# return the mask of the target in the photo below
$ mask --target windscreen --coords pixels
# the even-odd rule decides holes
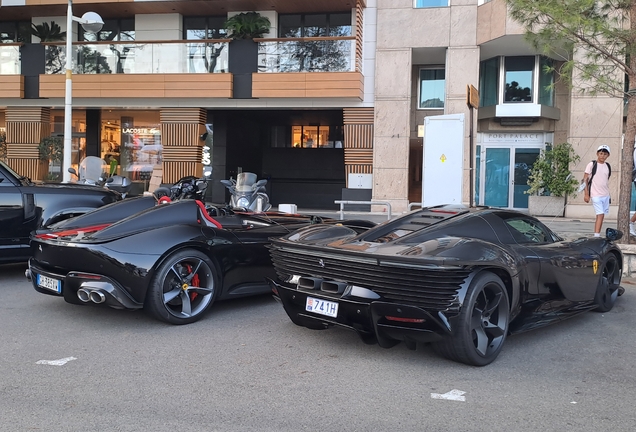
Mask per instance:
[[[252,187],[256,182],[257,178],[256,174],[247,172],[238,173],[236,185],[236,190],[241,192],[250,191]]]

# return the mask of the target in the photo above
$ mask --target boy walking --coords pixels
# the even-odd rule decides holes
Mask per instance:
[[[605,214],[609,214],[609,204],[610,200],[609,185],[609,180],[611,173],[611,166],[606,161],[610,154],[610,149],[608,145],[600,145],[597,150],[597,160],[589,163],[585,169],[584,180],[586,186],[585,189],[584,201],[588,203],[592,201],[596,216],[594,236],[599,238]]]

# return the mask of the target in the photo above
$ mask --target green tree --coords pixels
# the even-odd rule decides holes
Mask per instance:
[[[510,15],[524,27],[528,41],[543,53],[562,60],[556,71],[570,86],[574,82],[577,90],[589,94],[606,94],[627,99],[628,107],[624,143],[634,143],[636,138],[636,88],[629,89],[625,84],[625,76],[630,84],[636,87],[636,0],[506,0]],[[620,161],[621,169],[618,220],[618,229],[628,234],[634,145],[623,145]],[[629,235],[623,237],[629,243]]]

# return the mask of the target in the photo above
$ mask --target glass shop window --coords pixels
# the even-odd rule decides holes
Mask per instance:
[[[291,147],[296,148],[337,148],[337,143],[342,148],[342,141],[335,142],[330,139],[330,130],[329,126],[292,126],[292,131],[291,136],[292,142]]]
[[[420,69],[419,76],[419,109],[439,109],[444,108],[445,94],[445,69]]]

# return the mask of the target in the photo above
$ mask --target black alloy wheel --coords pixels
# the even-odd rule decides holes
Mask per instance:
[[[149,287],[145,307],[151,315],[160,320],[172,324],[187,324],[199,320],[203,314],[212,304],[215,298],[216,290],[215,291],[216,282],[214,266],[207,256],[196,250],[183,250],[169,256],[159,268]]]
[[[614,254],[610,253],[605,259],[604,261],[595,296],[594,301],[598,306],[594,310],[598,312],[609,312],[613,307],[619,294],[619,288],[621,277],[621,270],[616,257]]]
[[[502,348],[508,332],[510,308],[508,295],[505,285],[497,275],[489,272],[482,272],[475,277],[469,287],[455,328],[453,328],[452,335],[435,344],[437,352],[445,357],[455,361],[475,366],[486,366],[496,359]]]

